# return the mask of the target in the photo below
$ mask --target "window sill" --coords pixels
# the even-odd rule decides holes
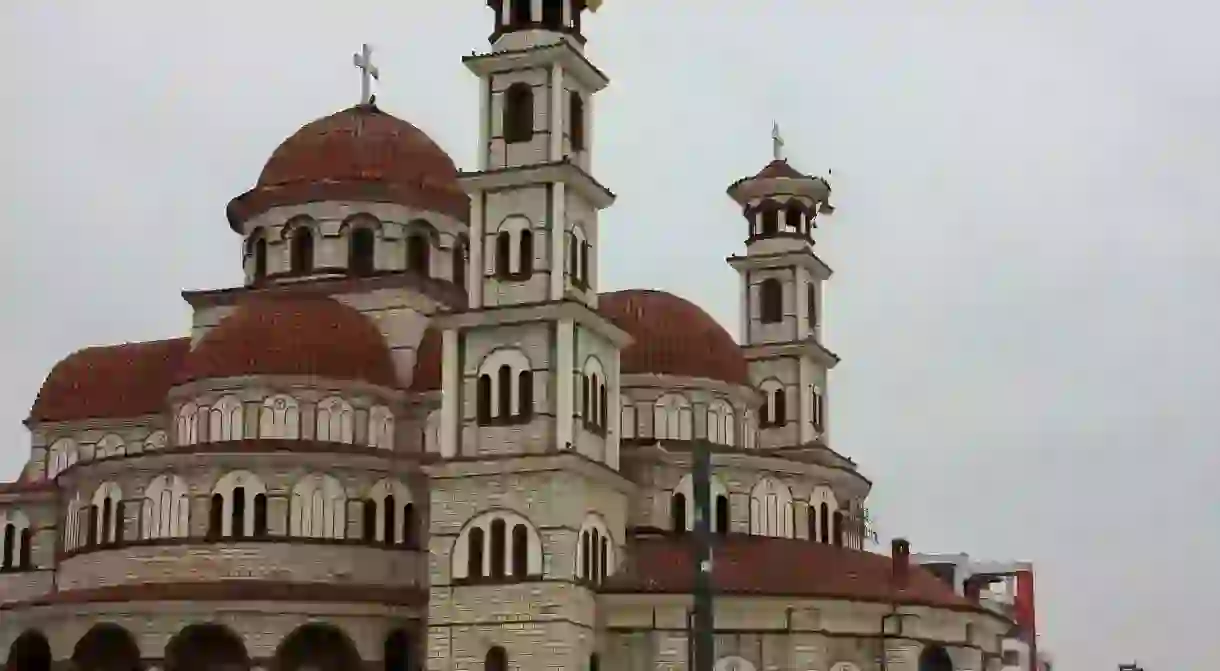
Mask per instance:
[[[505,585],[543,581],[543,576],[539,574],[528,574],[522,577],[513,576],[495,577],[482,577],[453,579],[452,584],[456,586],[490,586]]]
[[[532,270],[527,272],[505,273],[496,273],[492,276],[499,281],[504,282],[512,282],[517,283],[529,280],[534,274]]]
[[[482,420],[477,422],[477,426],[482,427],[495,427],[518,426],[529,424],[533,419],[533,415],[517,415],[505,419],[493,418],[489,420]]]

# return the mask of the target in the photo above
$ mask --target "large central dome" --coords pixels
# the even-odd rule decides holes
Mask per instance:
[[[273,207],[328,200],[349,200],[398,203],[410,207],[444,214],[465,222],[469,213],[469,200],[457,181],[458,171],[451,157],[425,133],[414,125],[368,104],[349,108],[307,124],[279,145],[266,163],[254,188],[231,201],[227,212],[231,227],[240,231],[241,223]]]

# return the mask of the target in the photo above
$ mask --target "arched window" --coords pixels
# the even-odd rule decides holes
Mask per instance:
[[[290,265],[292,273],[307,273],[312,271],[314,266],[314,242],[312,230],[307,226],[301,225],[293,228],[290,239]]]
[[[240,440],[244,437],[243,406],[239,398],[232,395],[227,395],[217,400],[208,412],[209,426],[208,441],[213,442],[219,442]]]
[[[791,232],[802,233],[804,230],[804,214],[800,204],[794,201],[786,205],[785,214],[785,227]]]
[[[764,428],[779,427],[785,425],[787,421],[786,394],[783,383],[774,379],[770,379],[763,382],[760,386],[764,399],[764,403],[760,410],[760,426]]]
[[[428,236],[424,233],[413,233],[407,237],[406,248],[406,271],[426,277],[430,276],[430,259],[431,245]]]
[[[832,520],[832,535],[833,541],[836,546],[843,546],[845,533],[844,518],[842,511],[837,510],[833,513]]]
[[[52,479],[72,465],[76,463],[79,457],[79,449],[75,441],[69,438],[62,438],[57,440],[51,445],[47,459],[47,478]]]
[[[196,444],[199,439],[199,409],[195,404],[187,402],[180,407],[176,417],[176,445],[185,446]]]
[[[91,500],[93,512],[90,531],[94,540],[89,545],[110,545],[122,542],[124,524],[123,505],[123,494],[118,485],[112,482],[106,482],[99,486],[95,491]]]
[[[819,507],[821,532],[820,537],[820,541],[824,543],[829,543],[831,538],[830,534],[831,524],[831,518],[830,507],[827,502],[822,502]]]
[[[541,575],[543,566],[541,538],[527,519],[517,513],[506,511],[496,511],[483,514],[471,520],[459,536],[451,556],[453,579],[460,581],[477,580],[487,578],[503,579],[510,576],[518,580]]]
[[[189,490],[184,479],[176,475],[167,474],[156,477],[146,488],[140,527],[142,539],[156,539],[185,538],[189,536],[189,523],[190,505]]]
[[[527,27],[533,23],[532,10],[532,4],[533,0],[509,0],[512,11],[511,24],[515,27]]]
[[[512,390],[514,379],[512,368],[507,363],[500,366],[497,375],[498,393],[497,416],[503,420],[506,420],[513,415],[512,398]]]
[[[814,429],[821,433],[824,429],[824,422],[825,418],[824,413],[824,397],[822,392],[816,385],[812,390],[811,398],[812,406],[811,413]]]
[[[503,134],[506,143],[515,143],[529,141],[533,138],[534,114],[534,92],[528,84],[519,82],[510,86],[504,93]]]
[[[365,542],[412,548],[417,544],[417,518],[410,490],[400,480],[382,479],[370,489],[364,510],[365,517]]]
[[[806,285],[806,307],[808,324],[810,329],[816,329],[819,325],[819,315],[817,297],[817,288],[815,284],[811,282]]]
[[[783,286],[779,278],[767,278],[759,284],[760,321],[765,324],[782,322],[784,316],[783,295]]]
[[[125,442],[122,437],[116,434],[107,434],[97,441],[95,448],[94,459],[102,459],[111,457],[122,456],[126,453],[125,446]]]
[[[760,235],[768,237],[777,235],[779,230],[779,215],[777,210],[772,206],[768,205],[763,208],[760,214],[761,218]]]
[[[501,231],[496,235],[495,270],[496,275],[501,278],[508,278],[511,274],[511,250],[512,248],[511,235],[508,231]]]
[[[291,396],[281,394],[264,399],[260,414],[259,438],[296,440],[300,438],[300,411],[298,402]]]
[[[395,419],[393,413],[387,406],[377,405],[369,409],[368,445],[372,447],[391,451],[394,447]]]
[[[671,498],[670,516],[671,528],[675,533],[683,533],[687,531],[687,503],[686,496],[681,493],[674,493]]]
[[[354,442],[354,411],[350,403],[339,397],[329,397],[317,403],[316,416],[315,437],[318,441],[350,444]]]
[[[692,434],[690,402],[683,396],[676,394],[667,394],[656,401],[654,408],[654,437],[658,439],[681,440],[691,440]]]
[[[709,527],[714,533],[723,528],[727,531],[730,518],[728,511],[728,491],[726,486],[720,478],[713,475],[710,482],[710,518]],[[698,502],[694,495],[693,478],[688,474],[683,476],[674,490],[675,497],[681,497],[683,518],[680,527],[685,530],[692,532],[695,528],[695,515]],[[721,516],[722,508],[725,515]]]
[[[347,498],[342,485],[335,477],[329,475],[311,474],[298,481],[293,488],[289,518],[289,532],[291,536],[299,538],[332,539],[342,539],[346,537],[346,525]]]
[[[213,539],[228,538],[243,538],[264,536],[267,532],[266,487],[258,477],[248,471],[234,471],[223,476],[214,487],[209,518],[208,536]]]
[[[476,411],[478,424],[483,425],[489,425],[492,421],[492,380],[489,374],[484,373],[480,375],[477,382],[476,399]]]
[[[572,151],[582,151],[586,149],[585,126],[585,119],[584,100],[580,93],[576,91],[569,91],[570,125],[570,140]]]
[[[534,396],[533,393],[533,381],[534,375],[532,370],[522,370],[518,375],[518,401],[517,416],[523,420],[532,417]]]
[[[714,520],[715,524],[713,531],[718,534],[727,534],[729,531],[731,516],[728,494],[717,494],[715,498]]]
[[[791,492],[786,485],[770,477],[765,477],[757,483],[750,493],[751,506],[750,532],[755,535],[786,538],[794,537],[794,526],[793,501]]]
[[[594,582],[599,582],[613,573],[614,564],[609,531],[601,517],[595,515],[588,515],[578,535],[576,568],[577,578]]]
[[[531,275],[533,271],[534,254],[533,237],[532,231],[528,228],[520,231],[518,241],[518,266],[517,275]]]
[[[369,275],[375,271],[375,235],[373,230],[364,226],[359,226],[352,229],[350,233],[348,255],[348,264],[350,272],[357,275]]]
[[[708,407],[707,422],[707,436],[711,443],[730,446],[735,445],[736,432],[735,427],[735,416],[732,406],[722,399],[714,400]]]
[[[263,279],[267,273],[267,242],[261,229],[252,235],[249,246],[249,253],[252,258],[252,275],[255,280]]]
[[[530,545],[528,528],[523,524],[518,523],[513,526],[511,541],[512,552],[511,561],[512,575],[517,578],[526,578],[529,573],[529,557]]]
[[[502,518],[493,519],[490,525],[490,578],[503,578],[505,574],[506,554],[506,523]]]
[[[488,650],[484,662],[484,671],[508,671],[508,661],[507,654],[504,648],[499,646],[494,646]],[[519,0],[515,0],[514,5],[519,4],[526,4]]]
[[[29,519],[19,511],[0,512],[0,542],[2,542],[2,552],[0,552],[0,571],[7,571],[26,570],[32,568],[31,554],[32,537]]]

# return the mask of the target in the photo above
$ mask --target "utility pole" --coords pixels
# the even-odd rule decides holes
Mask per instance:
[[[715,661],[714,616],[714,601],[712,577],[713,569],[711,515],[711,450],[708,441],[700,439],[693,442],[692,448],[694,524],[693,562],[695,573],[694,579],[693,640],[693,671],[713,671]]]

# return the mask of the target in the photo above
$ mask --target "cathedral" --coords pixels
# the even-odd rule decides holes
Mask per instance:
[[[829,183],[786,162],[778,144],[773,161],[728,186],[725,206],[740,210],[745,243],[726,260],[740,276],[740,330],[736,339],[698,306],[662,290],[599,291],[600,217],[616,198],[592,171],[594,99],[610,79],[585,56],[581,22],[601,4],[592,0],[488,0],[494,22],[489,51],[462,59],[481,85],[477,165],[463,171],[423,130],[379,108],[368,90],[376,71],[367,50],[355,58],[366,84],[362,103],[306,124],[275,148],[252,188],[229,201],[226,216],[243,261],[243,286],[182,292],[193,313],[189,334],[170,340],[86,347],[54,365],[29,410],[30,455],[18,479],[0,486],[0,655],[8,671],[307,671],[619,671],[684,671],[690,668],[689,620],[694,582],[692,454],[710,450],[716,671],[989,671],[1000,667],[1000,642],[1013,623],[914,563],[906,540],[895,540],[889,556],[871,552],[865,501],[872,485],[850,458],[832,449],[829,372],[840,359],[821,341],[822,292],[832,273],[813,245],[831,211]]]

